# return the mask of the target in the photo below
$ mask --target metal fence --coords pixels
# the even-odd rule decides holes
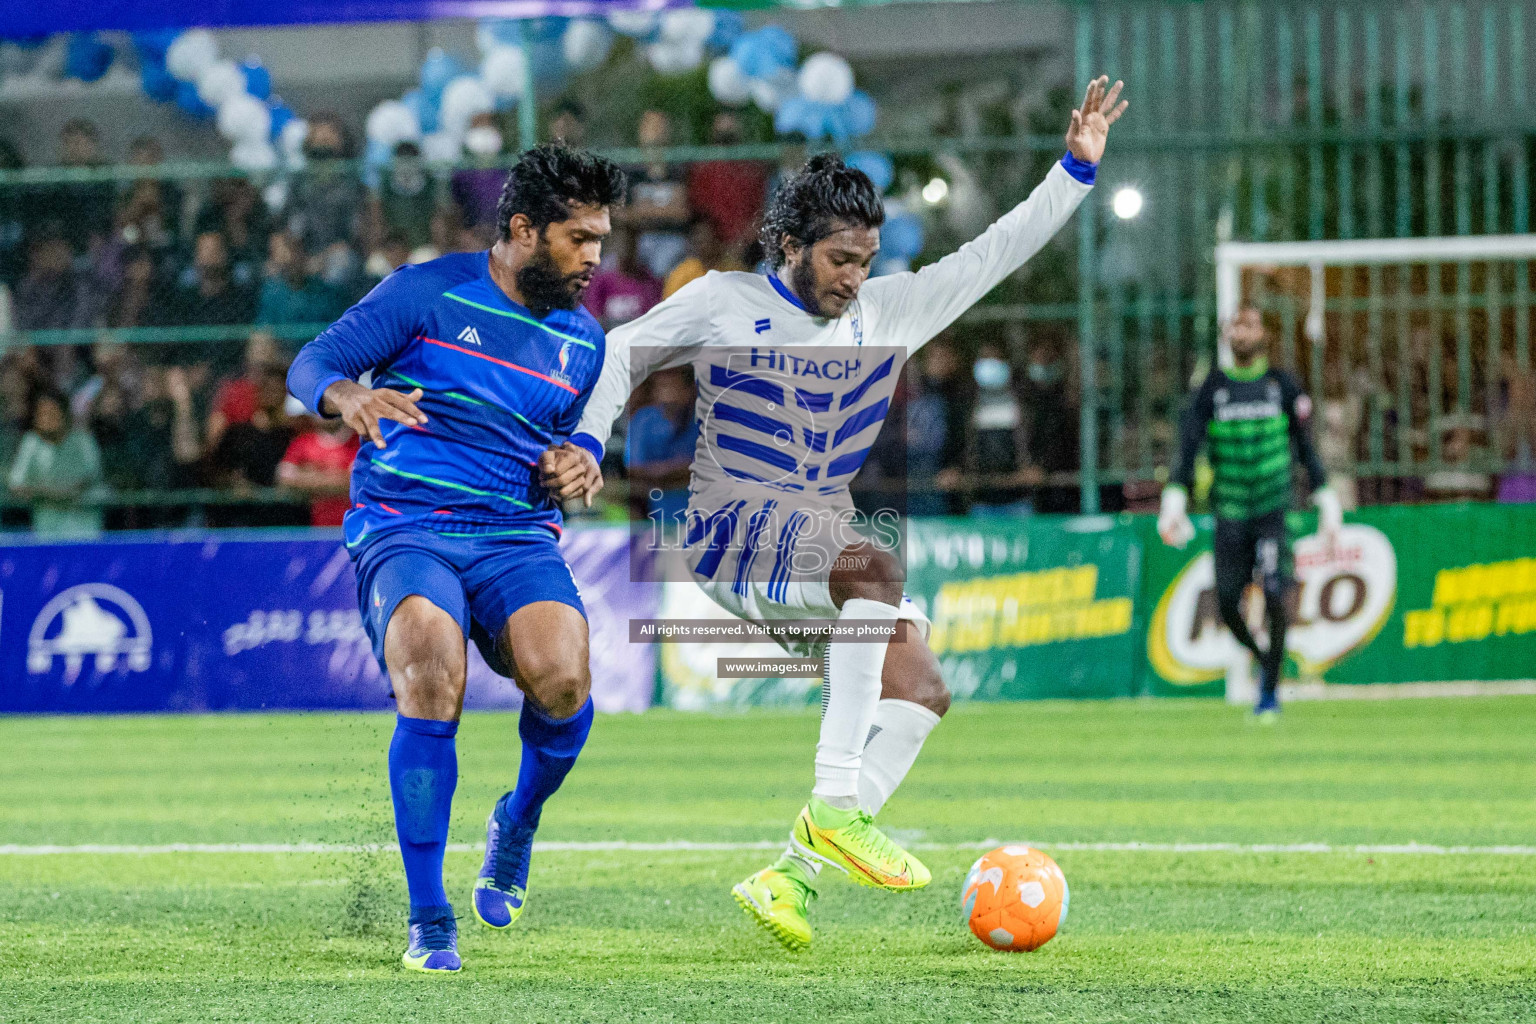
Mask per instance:
[[[1084,512],[1098,509],[1103,485],[1154,481],[1169,455],[1174,415],[1193,375],[1210,361],[1217,337],[1213,249],[1221,240],[1271,241],[1527,233],[1529,229],[1536,117],[1527,108],[1529,20],[1521,2],[1134,2],[1075,4],[1074,82],[1060,82],[1048,106],[1004,137],[878,141],[901,165],[923,167],[948,159],[983,185],[1000,209],[1022,197],[1061,151],[1059,130],[1076,86],[1100,71],[1127,81],[1133,114],[1117,129],[1095,198],[1080,210],[1075,225],[1028,269],[961,320],[960,331],[973,336],[1019,324],[1004,340],[1048,329],[1075,344],[1082,468],[1078,476]],[[1479,421],[1484,433],[1478,468],[1504,468],[1510,394],[1530,386],[1530,266],[1524,261],[1500,265],[1420,264],[1330,272],[1326,323],[1320,338],[1304,331],[1306,292],[1283,275],[1253,275],[1252,295],[1274,314],[1277,360],[1298,371],[1317,395],[1351,395],[1362,407],[1355,458],[1359,474],[1406,479],[1445,469],[1444,431]],[[0,193],[63,180],[123,180],[148,174],[192,183],[232,173],[226,166],[166,165],[155,168],[0,171]],[[726,157],[782,162],[792,146],[669,149],[662,157],[673,164]],[[125,332],[129,341],[236,340],[245,328]],[[0,335],[4,345],[76,343],[101,336],[91,331]],[[1122,221],[1111,213],[1107,198],[1128,185],[1147,198],[1139,217]],[[936,256],[963,239],[938,231],[926,255]],[[621,161],[655,160],[657,153],[615,151]],[[313,330],[302,324],[286,332],[297,341]]]

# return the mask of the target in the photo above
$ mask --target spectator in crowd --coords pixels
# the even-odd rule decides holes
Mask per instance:
[[[640,232],[639,255],[655,278],[662,279],[683,259],[687,249],[686,231],[690,217],[684,168],[667,164],[660,152],[671,143],[671,119],[665,112],[652,108],[644,111],[639,120],[637,139],[639,146],[648,152],[647,163],[629,169],[630,201],[619,213],[619,222]]]
[[[949,339],[941,337],[924,346],[920,363],[909,370],[909,393],[906,421],[907,494],[908,513],[917,517],[956,514],[953,491],[959,486],[963,467],[966,426],[963,390],[958,379],[959,363]]]
[[[160,211],[161,225],[168,236],[173,239],[180,235],[186,195],[176,182],[158,178],[137,180],[155,182],[158,194],[157,205]],[[146,135],[135,138],[130,145],[126,162],[131,166],[142,167],[157,167],[164,162],[164,150],[159,140],[153,136]]]
[[[311,273],[308,256],[299,237],[289,232],[274,232],[269,239],[269,256],[261,289],[255,322],[268,326],[295,324],[328,323],[342,312],[346,305],[336,290]]]
[[[99,341],[92,347],[91,360],[95,372],[70,394],[71,413],[76,422],[91,422],[92,410],[98,396],[106,389],[115,388],[130,394],[137,391],[138,377],[135,354],[128,345],[108,341]]]
[[[970,504],[972,514],[1028,516],[1032,510],[1028,487],[1039,480],[1039,471],[1028,462],[1022,407],[1014,388],[1011,366],[1002,347],[989,341],[980,347],[972,370],[977,390],[972,415],[972,438],[969,470],[979,478]]]
[[[661,300],[662,285],[640,258],[637,238],[632,230],[619,229],[614,235],[614,245],[617,255],[611,266],[601,268],[596,272],[584,298],[585,305],[607,330],[641,316]]]
[[[1028,462],[1044,474],[1074,473],[1079,467],[1079,416],[1074,392],[1060,345],[1051,340],[1042,340],[1031,346],[1028,365],[1020,390],[1025,407]],[[1075,485],[1042,481],[1035,493],[1035,511],[1046,514],[1065,514],[1078,512],[1080,505],[1080,491]]]
[[[323,112],[311,118],[303,150],[309,165],[294,181],[286,208],[287,228],[301,238],[307,251],[318,256],[321,277],[329,284],[340,287],[350,286],[360,269],[352,246],[358,237],[364,197],[361,184],[352,170],[335,162],[355,156],[352,136],[337,114]]]
[[[17,286],[12,301],[12,317],[16,328],[23,330],[56,329],[75,329],[89,327],[95,322],[96,305],[89,288],[75,271],[73,251],[65,237],[55,235],[37,239],[30,248],[26,273]]]
[[[269,488],[275,485],[278,466],[296,435],[286,415],[286,368],[281,364],[265,364],[256,371],[256,409],[250,420],[230,424],[216,445],[209,444],[208,470],[212,483],[240,495],[247,495],[256,488]],[[290,510],[278,507],[233,507],[210,512],[210,524],[256,526],[295,524]]]
[[[256,331],[248,338],[243,355],[243,368],[241,374],[219,382],[209,410],[204,435],[209,452],[219,447],[228,428],[235,424],[248,423],[256,416],[259,405],[259,387],[267,367],[281,362],[281,352],[275,337],[268,331]]]
[[[152,325],[165,319],[162,305],[166,297],[157,276],[157,261],[154,253],[144,245],[132,245],[121,252],[119,282],[108,302],[103,320],[104,326],[112,328],[134,328]]]
[[[1522,369],[1513,354],[1505,354],[1502,360],[1503,383],[1500,421],[1498,434],[1502,442],[1507,465],[1499,481],[1497,500],[1506,503],[1536,503],[1536,374],[1529,368]]]
[[[15,187],[0,188],[0,284],[12,284],[19,279],[25,268],[26,258],[27,226],[30,219],[31,204],[28,190]],[[10,140],[0,137],[0,170],[19,170],[25,165],[21,153]]]
[[[507,174],[504,167],[485,166],[456,171],[451,178],[451,193],[454,202],[462,212],[464,224],[471,227],[490,226],[494,229],[497,221],[497,208]],[[474,159],[488,163],[497,161],[503,156],[504,138],[495,113],[485,112],[472,117],[465,135],[465,145]]]
[[[744,271],[750,269],[741,257],[741,245],[726,246],[722,244],[711,221],[702,218],[695,220],[689,235],[689,254],[666,276],[661,297],[666,298],[691,281],[704,276],[709,271]]]
[[[390,230],[386,232],[375,249],[370,254],[364,267],[364,289],[371,289],[395,270],[411,261],[411,249],[408,238],[402,232]]]
[[[684,369],[670,369],[653,374],[649,380],[650,401],[631,416],[625,451],[629,479],[635,492],[643,494],[647,516],[674,524],[682,522],[687,510],[690,470],[699,434],[693,411],[695,392],[689,372]]]
[[[84,254],[107,239],[112,233],[112,222],[115,205],[115,187],[111,182],[64,182],[38,187],[29,208],[33,230],[44,236],[60,236],[75,254]],[[85,119],[74,119],[64,123],[59,136],[59,165],[68,168],[95,168],[105,163],[100,152],[98,131],[94,123]]]
[[[432,219],[442,205],[438,200],[435,185],[422,159],[419,146],[415,142],[403,141],[396,146],[390,163],[380,176],[377,193],[370,201],[371,216],[378,228],[370,237],[380,237],[385,230],[396,230],[404,233],[412,247],[425,244],[431,239]]]
[[[271,218],[261,195],[250,181],[241,177],[216,180],[212,186],[209,204],[200,210],[194,222],[194,231],[197,238],[212,231],[222,234],[229,256],[232,280],[240,287],[254,290],[259,282],[262,266],[267,256],[267,238],[272,228]]]
[[[106,481],[115,489],[125,491],[178,489],[195,485],[195,468],[200,456],[192,398],[186,372],[181,367],[154,367],[145,372],[138,392],[116,379],[105,385],[95,401],[91,415],[92,431],[100,447]]]
[[[22,349],[0,357],[0,467],[7,468],[11,466],[22,436],[27,431],[30,411],[30,396],[36,386],[31,367],[35,360],[35,349]]]
[[[1492,491],[1492,477],[1480,468],[1483,453],[1476,440],[1481,417],[1447,417],[1441,419],[1442,437],[1441,466],[1426,474],[1424,481],[1425,500],[1433,502],[1480,501],[1488,499]]]
[[[199,234],[194,241],[192,264],[183,275],[174,299],[174,322],[182,324],[217,325],[249,323],[254,313],[255,297],[252,288],[236,281],[226,236],[218,230],[208,230]]]
[[[349,495],[350,477],[353,460],[359,448],[359,436],[340,419],[324,420],[313,417],[305,417],[299,434],[291,442],[277,467],[276,478],[280,485],[306,495],[310,500],[310,525],[336,527],[342,525],[344,516],[351,506]]]
[[[552,111],[549,127],[549,137],[554,141],[560,142],[571,148],[582,148],[586,141],[586,110],[580,102],[574,99],[567,98],[558,102]]]
[[[72,427],[67,399],[57,391],[41,391],[32,398],[29,430],[22,438],[7,480],[13,497],[32,504],[33,532],[51,536],[85,536],[100,533],[102,521],[101,507],[87,503],[102,480],[101,456],[96,442],[87,431]]]
[[[709,221],[717,238],[726,246],[747,244],[754,238],[767,194],[769,170],[762,162],[741,160],[712,160],[691,165],[687,173],[687,199],[692,210]],[[721,147],[742,144],[743,132],[739,116],[732,111],[722,110],[716,114],[711,125],[710,142]]]
[[[179,235],[183,200],[182,191],[172,182],[145,176],[122,183],[115,215],[115,225],[119,244],[126,246],[143,245],[157,252],[164,252],[174,245]],[[128,165],[154,168],[163,161],[163,152],[157,139],[146,136],[135,139],[130,148]]]
[[[1345,512],[1358,508],[1358,489],[1355,474],[1363,405],[1360,393],[1369,389],[1368,375],[1362,384],[1361,378],[1365,371],[1359,372],[1330,381],[1320,406],[1316,430],[1316,448],[1328,476],[1328,483],[1336,492]]]

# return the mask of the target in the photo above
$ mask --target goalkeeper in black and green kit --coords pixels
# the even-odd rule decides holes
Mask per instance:
[[[1195,535],[1186,507],[1200,445],[1205,442],[1214,475],[1212,498],[1216,521],[1214,544],[1216,590],[1221,618],[1238,641],[1255,655],[1260,667],[1260,695],[1254,713],[1267,718],[1279,712],[1277,689],[1284,660],[1287,592],[1293,580],[1285,516],[1291,505],[1294,458],[1301,459],[1320,518],[1320,531],[1329,545],[1343,523],[1339,498],[1326,485],[1326,475],[1311,438],[1311,401],[1290,374],[1270,368],[1265,357],[1266,335],[1258,308],[1241,308],[1226,330],[1234,364],[1230,370],[1212,369],[1181,415],[1179,448],[1169,484],[1163,491],[1158,527],[1164,542],[1182,549]],[[1241,612],[1241,597],[1250,582],[1258,582],[1264,594],[1269,643],[1261,650]]]

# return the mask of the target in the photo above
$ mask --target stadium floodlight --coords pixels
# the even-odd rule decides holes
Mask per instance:
[[[1111,204],[1112,210],[1117,217],[1123,220],[1133,219],[1139,215],[1144,205],[1144,197],[1136,187],[1126,186],[1120,188],[1113,194]]]
[[[925,202],[931,205],[936,205],[944,201],[949,193],[949,186],[943,178],[934,177],[921,189],[921,195]]]
[[[1215,246],[1217,321],[1224,326],[1236,313],[1241,301],[1243,271],[1248,268],[1308,267],[1310,271],[1309,308],[1304,324],[1305,337],[1314,342],[1324,340],[1326,292],[1325,271],[1329,266],[1448,265],[1475,262],[1536,260],[1536,234],[1277,242],[1222,242]],[[1223,339],[1218,353],[1221,366],[1230,366],[1230,353]]]

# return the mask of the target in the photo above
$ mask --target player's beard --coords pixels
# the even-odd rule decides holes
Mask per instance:
[[[586,277],[586,273],[562,274],[553,260],[548,243],[541,240],[527,262],[517,271],[515,282],[518,290],[530,310],[540,317],[556,309],[573,310],[578,305]]]
[[[814,270],[808,255],[790,269],[790,280],[791,288],[810,313],[817,315],[821,314],[820,304],[817,300],[816,281]]]

